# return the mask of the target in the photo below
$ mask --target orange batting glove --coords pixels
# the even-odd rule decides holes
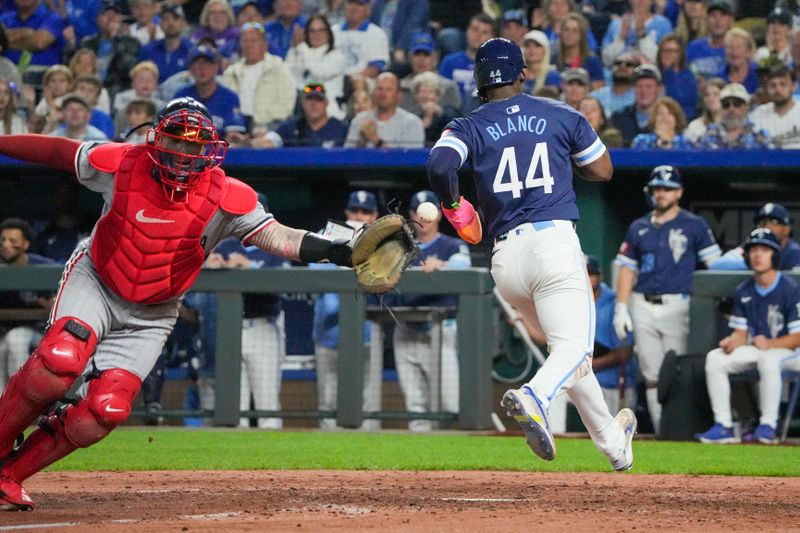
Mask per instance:
[[[472,204],[461,195],[458,202],[453,203],[450,209],[442,205],[443,213],[457,231],[460,237],[465,241],[471,244],[477,244],[481,242],[482,238],[482,228],[480,219]]]

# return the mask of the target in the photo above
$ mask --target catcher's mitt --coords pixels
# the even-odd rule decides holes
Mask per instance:
[[[366,292],[381,294],[391,290],[398,282],[403,272],[419,252],[410,223],[407,219],[398,214],[390,214],[380,218],[370,225],[364,228],[353,244],[352,261],[359,287]]]

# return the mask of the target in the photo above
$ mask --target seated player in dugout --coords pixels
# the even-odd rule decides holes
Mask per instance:
[[[245,183],[229,177],[219,168],[227,148],[204,105],[189,97],[172,100],[159,111],[144,145],[78,141],[35,135],[0,136],[0,154],[73,173],[81,184],[103,196],[105,204],[90,238],[80,243],[65,267],[44,337],[23,367],[12,377],[0,400],[0,510],[30,510],[35,505],[21,484],[32,475],[79,448],[94,445],[129,417],[132,401],[158,357],[178,315],[179,300],[196,279],[205,258],[222,238],[231,236],[285,258],[306,263],[327,260],[342,265],[351,265],[351,249],[345,244],[335,244],[310,232],[283,226],[257,202],[256,193]],[[79,402],[53,411],[52,407],[82,373],[90,360],[85,383],[78,391]],[[41,426],[23,440],[23,431],[42,414]]]

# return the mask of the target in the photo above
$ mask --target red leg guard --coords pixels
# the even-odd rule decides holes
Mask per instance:
[[[96,335],[86,323],[76,318],[64,317],[54,323],[43,338],[39,346],[26,363],[10,380],[0,400],[0,459],[12,449],[15,438],[20,434],[53,402],[61,398],[84,369],[97,344]]]
[[[130,372],[120,369],[112,369],[103,372],[100,377],[90,382],[86,398],[75,405],[65,409],[63,415],[51,415],[41,427],[29,436],[18,451],[5,461],[0,469],[0,480],[4,477],[19,483],[80,447],[89,447],[108,435],[116,426],[128,418],[133,400],[138,392],[142,381]]]

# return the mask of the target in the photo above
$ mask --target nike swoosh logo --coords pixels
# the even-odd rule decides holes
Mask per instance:
[[[62,350],[56,347],[52,349],[52,353],[56,355],[63,356],[71,356],[72,354],[71,352]]]
[[[746,303],[750,301],[751,301],[752,297],[745,297],[741,298],[741,300],[742,303]]]
[[[148,217],[144,215],[144,209],[143,209],[136,213],[135,219],[140,222],[145,223],[173,223],[174,220],[154,218]]]
[[[642,229],[638,231],[638,235],[640,236],[644,234],[650,230],[646,228],[647,229]]]
[[[105,411],[110,413],[123,412],[124,412],[124,409],[122,409],[114,408],[109,405],[108,404],[105,408]]]

